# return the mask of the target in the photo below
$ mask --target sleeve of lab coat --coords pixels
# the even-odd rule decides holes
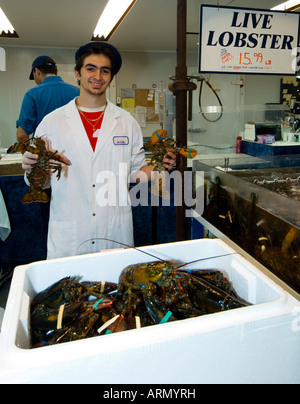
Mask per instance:
[[[145,156],[145,152],[143,148],[143,136],[142,131],[137,121],[134,121],[133,128],[133,138],[132,136],[133,142],[132,148],[131,163],[131,174],[132,174],[138,171],[144,166],[146,165]]]

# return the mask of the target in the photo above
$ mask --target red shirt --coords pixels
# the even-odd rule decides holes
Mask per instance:
[[[92,148],[94,152],[96,147],[99,132],[97,131],[101,128],[104,116],[104,110],[95,112],[88,112],[79,110],[79,113],[86,131],[88,137]]]

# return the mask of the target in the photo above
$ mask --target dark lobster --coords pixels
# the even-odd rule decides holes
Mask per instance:
[[[44,188],[49,184],[51,173],[57,172],[57,178],[60,179],[62,168],[61,162],[62,163],[68,166],[72,164],[68,159],[62,156],[56,151],[53,152],[46,149],[45,141],[41,138],[36,138],[30,143],[26,143],[18,142],[12,145],[7,151],[8,154],[13,153],[17,153],[19,152],[23,154],[27,151],[33,154],[37,154],[39,157],[36,164],[34,164],[30,172],[25,173],[29,182],[29,190],[21,199],[22,203],[42,202],[46,204],[49,200],[49,196],[44,192]]]
[[[179,269],[185,265],[163,260],[153,262],[130,265],[121,272],[118,284],[102,282],[81,282],[76,278],[65,278],[38,294],[33,300],[31,307],[31,321],[33,346],[49,345],[132,329],[224,311],[248,306],[249,304],[237,296],[229,281],[218,270],[200,270],[188,271]]]
[[[44,345],[50,345],[89,337],[96,334],[92,328],[101,315],[96,312],[112,305],[112,300],[106,297],[109,293],[117,289],[117,285],[113,283],[103,282],[80,282],[78,277],[66,277],[57,282],[35,296],[31,303],[31,333],[33,346],[38,347]],[[89,302],[90,297],[95,297],[96,302]]]
[[[237,296],[231,285],[221,272],[216,270],[208,271],[203,271],[199,270],[187,272],[178,268],[183,264],[176,264],[171,261],[157,261],[148,263],[132,265],[124,269],[121,274],[119,280],[119,287],[115,298],[124,302],[125,310],[130,319],[134,311],[133,308],[138,300],[143,300],[147,312],[156,324],[164,321],[165,316],[169,315],[169,320],[183,319],[247,306],[248,304]]]

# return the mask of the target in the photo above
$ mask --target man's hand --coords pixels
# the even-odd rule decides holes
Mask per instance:
[[[38,154],[33,154],[27,151],[23,154],[22,159],[22,168],[27,171],[29,171],[32,169],[33,165],[37,163],[39,157]]]
[[[21,142],[22,143],[27,143],[29,140],[29,136],[25,130],[20,126],[17,129],[17,133],[16,138],[17,136],[17,141]]]
[[[173,169],[176,162],[176,155],[174,153],[170,152],[168,152],[168,154],[169,158],[164,158],[163,163],[164,161],[164,165],[163,165],[166,170],[171,171]]]

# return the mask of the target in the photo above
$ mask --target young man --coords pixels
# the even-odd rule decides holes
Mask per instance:
[[[71,161],[72,165],[64,168],[60,181],[53,174],[51,180],[52,194],[48,238],[48,259],[95,252],[105,249],[116,248],[121,246],[111,240],[133,246],[133,232],[132,215],[128,192],[129,179],[132,174],[142,171],[150,178],[152,167],[145,164],[145,156],[143,150],[143,137],[140,127],[130,114],[111,103],[106,97],[106,91],[113,78],[121,68],[122,60],[116,48],[107,43],[93,42],[79,48],[75,57],[76,61],[75,74],[80,86],[80,94],[78,98],[46,116],[37,129],[36,136],[44,136],[50,149],[57,150]],[[28,171],[36,161],[37,156],[26,153],[23,158],[23,168]],[[170,158],[165,160],[166,168],[171,169],[175,162],[175,156],[170,153]]]
[[[56,76],[58,72],[56,64],[54,60],[48,56],[40,56],[32,62],[32,69],[29,78],[30,80],[34,80],[37,85],[28,91],[24,96],[19,118],[16,123],[17,129],[17,140],[23,142],[28,141],[30,135],[34,133],[37,127],[44,117],[46,115],[56,109],[66,104],[79,95],[79,89],[72,85],[64,82],[60,76]]]

